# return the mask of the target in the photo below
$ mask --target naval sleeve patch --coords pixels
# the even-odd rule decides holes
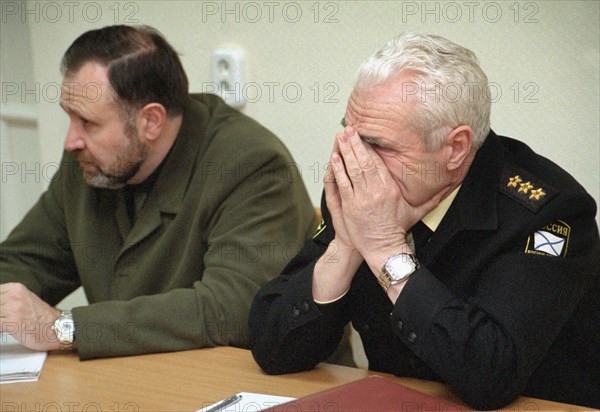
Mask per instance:
[[[503,170],[502,176],[500,180],[500,191],[532,211],[537,212],[542,206],[556,195],[556,191],[553,187],[532,175],[528,172],[522,169],[512,165],[506,165]]]
[[[558,219],[557,221],[547,225],[542,229],[537,231],[528,237],[524,253],[550,256],[565,257],[567,253],[571,231],[571,227],[566,223]]]

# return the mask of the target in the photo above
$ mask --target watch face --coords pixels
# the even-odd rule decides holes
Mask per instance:
[[[59,318],[56,323],[55,333],[57,334],[59,341],[73,341],[74,327],[73,319],[68,317]]]
[[[418,264],[416,260],[413,255],[407,254],[401,254],[391,258],[386,262],[385,267],[391,278],[393,283],[399,282],[403,280],[412,274],[418,268]]]

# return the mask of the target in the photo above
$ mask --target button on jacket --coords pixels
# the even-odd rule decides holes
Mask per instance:
[[[0,282],[21,282],[53,306],[81,284],[91,305],[74,308],[75,336],[81,359],[181,350],[218,345],[248,346],[247,318],[251,300],[260,287],[279,273],[315,228],[314,209],[289,152],[274,135],[255,121],[232,109],[214,95],[193,95],[184,111],[182,127],[174,145],[132,226],[128,214],[123,190],[101,190],[86,185],[77,161],[67,152],[49,188],[0,248]]]
[[[490,133],[479,151],[452,204],[429,241],[415,250],[421,266],[408,280],[394,306],[365,263],[359,268],[346,295],[334,303],[318,304],[312,300],[312,275],[315,263],[335,235],[324,199],[322,205],[324,221],[316,235],[278,277],[262,288],[253,303],[250,316],[251,346],[255,359],[267,373],[278,374],[311,369],[334,350],[346,323],[351,321],[361,337],[371,370],[444,382],[467,403],[478,409],[500,408],[520,394],[600,408],[600,300],[599,287],[600,255],[595,202],[570,175],[520,142]],[[311,308],[307,312],[293,310],[297,302],[307,302]]]

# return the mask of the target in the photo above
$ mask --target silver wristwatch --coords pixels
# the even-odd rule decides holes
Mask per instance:
[[[58,339],[60,346],[60,350],[72,350],[74,342],[74,323],[71,311],[63,310],[65,311],[61,311],[59,316],[53,324],[52,326],[52,330],[56,335]]]
[[[406,282],[411,275],[420,267],[419,262],[413,254],[403,253],[389,257],[382,266],[381,273],[378,278],[379,283],[386,292],[390,286]]]

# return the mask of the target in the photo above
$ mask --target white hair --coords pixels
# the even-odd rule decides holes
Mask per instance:
[[[409,75],[412,81],[403,85],[403,94],[417,96],[420,103],[413,126],[421,136],[422,144],[426,150],[435,150],[441,147],[444,139],[451,130],[462,125],[470,126],[474,133],[473,144],[476,148],[482,144],[490,129],[490,120],[491,102],[487,77],[481,68],[474,53],[440,36],[415,33],[404,33],[389,41],[379,50],[359,66],[355,90],[384,83],[401,75]]]

